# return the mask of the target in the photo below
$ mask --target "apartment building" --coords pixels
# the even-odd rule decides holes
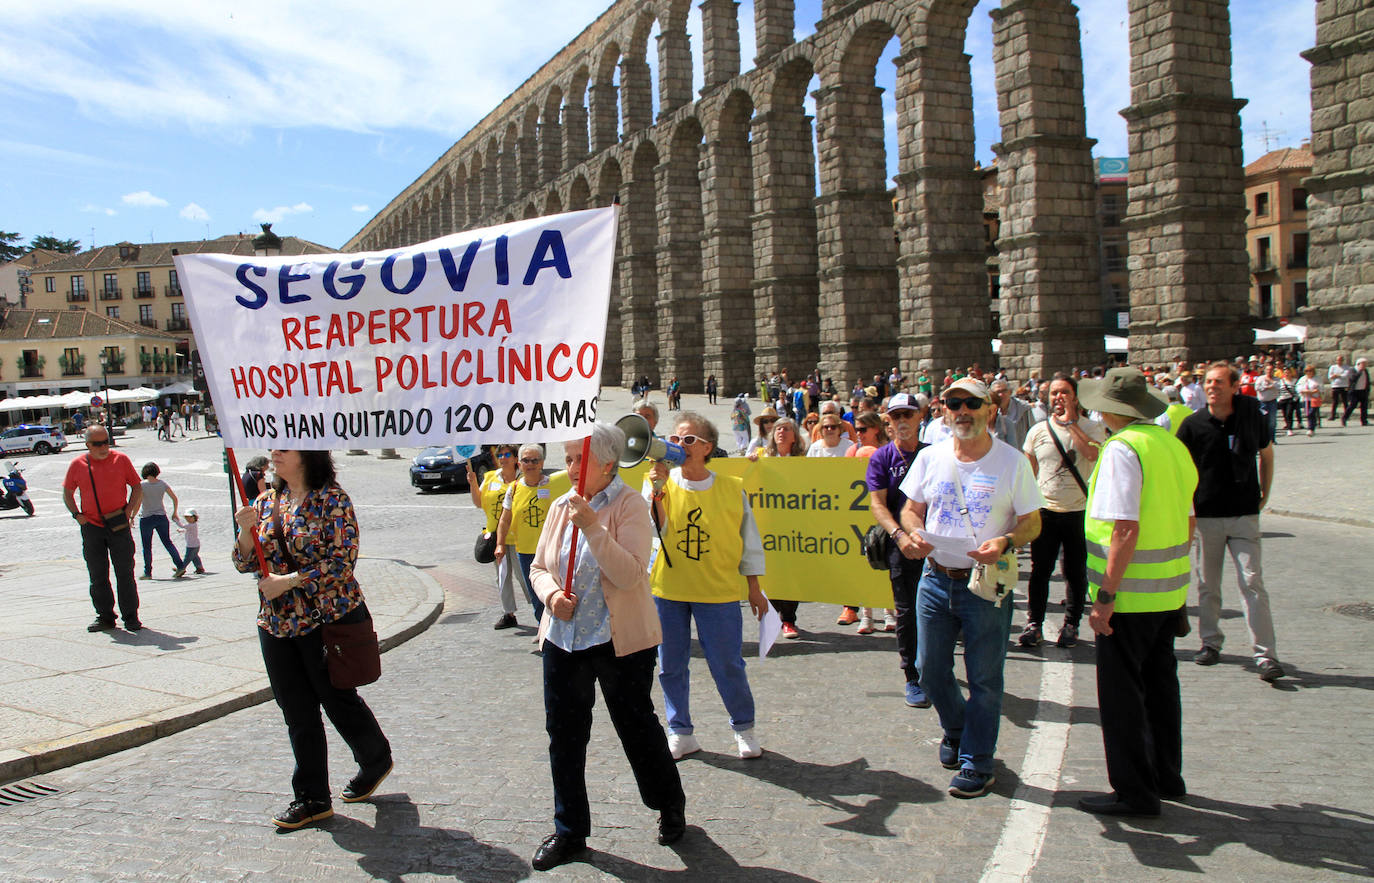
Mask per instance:
[[[1245,195],[1247,210],[1247,248],[1250,258],[1250,307],[1257,324],[1272,328],[1296,316],[1297,310],[1307,305],[1308,234],[1307,229],[1307,192],[1301,181],[1312,173],[1313,157],[1308,144],[1271,151],[1245,167]]]

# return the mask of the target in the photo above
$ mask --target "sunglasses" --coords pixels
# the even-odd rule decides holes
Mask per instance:
[[[496,453],[496,459],[502,459],[514,457],[514,453],[508,452],[504,452],[500,453]]]
[[[530,465],[536,465],[542,462],[539,458],[520,458],[519,461],[521,464]]]
[[[675,435],[671,435],[666,438],[669,442],[683,446],[692,446],[696,444],[700,441],[704,441],[703,438],[691,434],[681,436]]]
[[[823,431],[839,431],[841,427],[835,424],[828,424],[820,426]]]
[[[89,440],[85,443],[91,447],[104,447],[110,445],[110,441],[108,440]]]
[[[961,407],[973,411],[979,410],[984,404],[983,399],[972,397],[967,398],[953,397],[946,397],[943,401],[946,408],[952,411],[959,410]]]

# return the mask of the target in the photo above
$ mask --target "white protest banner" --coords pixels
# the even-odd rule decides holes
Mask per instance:
[[[456,234],[412,246],[377,252],[248,258],[213,254],[176,256],[175,261],[225,443],[232,447],[292,449],[380,448],[454,443],[555,442],[582,437],[595,419],[614,254],[617,208],[611,207],[528,220]]]

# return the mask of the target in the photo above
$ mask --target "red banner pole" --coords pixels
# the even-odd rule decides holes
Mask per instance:
[[[572,594],[572,588],[579,531],[577,525],[573,524],[572,529],[568,564],[563,591],[566,596]],[[580,497],[584,495],[587,473],[587,466],[590,455],[590,448],[591,436],[587,435],[582,442],[582,447],[577,492]]]
[[[231,472],[231,481],[232,487],[236,488],[240,497],[245,505],[252,505],[246,496],[246,491],[242,483],[242,477],[237,465],[236,457],[232,447],[226,447],[226,452]],[[267,566],[264,553],[255,530],[252,535],[255,550],[261,573],[264,577],[270,573]],[[231,512],[231,520],[235,513]]]

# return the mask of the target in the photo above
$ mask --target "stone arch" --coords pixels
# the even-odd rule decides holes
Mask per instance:
[[[543,212],[544,215],[550,215],[562,213],[563,209],[562,201],[556,189],[550,189],[545,196]]]
[[[657,386],[659,372],[656,358],[655,303],[657,297],[658,277],[656,252],[659,236],[655,176],[660,160],[659,151],[651,139],[644,139],[634,148],[629,177],[622,186],[624,205],[620,227],[622,256],[620,260],[620,288],[622,299],[622,384],[628,385],[641,376],[647,376]]]
[[[540,182],[548,181],[558,176],[562,170],[563,152],[561,119],[562,89],[555,84],[548,91],[543,99],[539,128]]]
[[[596,153],[613,147],[619,139],[620,123],[617,83],[621,52],[618,42],[610,41],[601,51],[594,80],[589,90],[591,152]]]
[[[603,348],[602,371],[602,383],[606,385],[618,385],[622,380],[624,347],[622,338],[623,330],[622,313],[624,301],[621,285],[620,266],[627,252],[627,216],[622,209],[618,228],[616,258],[612,272],[605,339]],[[610,156],[602,163],[597,175],[596,193],[591,196],[592,207],[601,207],[609,205],[619,197],[623,182],[621,166],[617,157]]]
[[[434,236],[442,236],[454,232],[451,210],[452,206],[452,177],[447,171],[440,176],[439,182],[435,189],[436,211],[436,220],[437,228]]]
[[[563,162],[562,169],[568,169],[585,159],[588,154],[589,142],[588,86],[590,75],[586,65],[580,65],[571,78],[565,100],[562,119],[564,142]]]
[[[521,218],[527,220],[541,216],[534,203],[532,201],[526,203],[522,211]]]
[[[467,168],[459,162],[454,164],[451,175],[452,187],[451,195],[452,201],[451,211],[452,227],[454,231],[465,229],[468,225],[467,194]]]
[[[891,36],[898,36],[902,53],[911,53],[916,45],[914,41],[915,28],[910,17],[890,2],[879,2],[864,7],[847,17],[840,34],[834,42],[833,54],[841,65],[854,65],[852,73],[862,75],[866,67],[870,73]],[[928,5],[912,4],[918,11],[932,7],[965,8],[962,17],[958,22],[961,45],[968,18],[978,0],[927,0]],[[826,72],[821,72],[822,80],[826,79]]]
[[[522,193],[531,191],[538,185],[540,173],[539,150],[539,127],[540,107],[532,101],[525,109],[523,114],[519,142],[519,168]]]
[[[498,140],[494,135],[487,140],[484,155],[482,182],[483,207],[486,214],[495,214],[502,205],[499,182],[500,172],[500,145]]]
[[[579,173],[573,179],[569,186],[568,196],[565,208],[569,211],[577,211],[590,208],[591,198],[590,187],[585,175]]]
[[[516,123],[513,119],[505,127],[501,143],[500,162],[500,178],[499,183],[502,204],[514,203],[521,191],[519,176],[518,155],[518,143],[519,133]]]
[[[484,209],[482,188],[483,166],[483,158],[479,150],[474,152],[470,160],[466,179],[467,183],[467,227],[477,226],[484,213]]]
[[[721,101],[715,113],[702,167],[705,179],[703,207],[702,313],[705,357],[704,373],[715,375],[719,383],[735,389],[749,389],[754,373],[755,327],[753,218],[755,213],[754,180],[751,132],[755,101],[745,89],[735,89]]]
[[[622,49],[620,81],[621,115],[624,135],[631,135],[649,127],[653,123],[654,109],[654,97],[652,80],[646,57],[648,38],[657,20],[657,13],[651,7],[644,10],[634,24],[629,40]]]
[[[658,215],[659,219],[657,312],[659,323],[659,354],[660,376],[665,382],[676,376],[686,391],[700,391],[704,385],[703,363],[704,344],[702,302],[702,238],[704,228],[702,190],[700,177],[703,131],[697,117],[687,116],[672,128],[667,154],[657,176]]]

